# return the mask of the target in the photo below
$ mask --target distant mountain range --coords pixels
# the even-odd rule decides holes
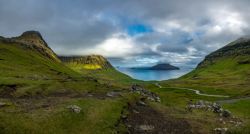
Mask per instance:
[[[168,64],[170,63],[160,63],[162,64],[158,64],[151,67],[134,67],[130,69],[134,69],[149,70],[178,70],[181,68]]]

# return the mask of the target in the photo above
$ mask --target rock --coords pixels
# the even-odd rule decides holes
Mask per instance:
[[[138,101],[138,105],[145,106],[146,106],[146,103],[142,101]]]
[[[9,106],[9,104],[2,102],[0,102],[0,108],[4,107]]]
[[[228,128],[215,128],[214,131],[216,134],[225,134],[227,132]]]
[[[93,97],[93,95],[91,94],[86,95],[89,97]]]
[[[76,113],[80,113],[81,112],[81,108],[79,106],[75,105],[70,105],[66,107],[72,111],[72,112]]]
[[[115,92],[111,91],[113,92],[109,92],[106,94],[109,98],[110,97],[120,96],[120,93],[119,92]]]
[[[140,130],[145,131],[149,131],[154,129],[154,126],[150,125],[140,125],[139,128]]]
[[[135,109],[131,110],[134,111],[132,112],[137,114],[140,113],[136,110]]]
[[[222,116],[226,118],[231,116],[231,112],[228,110],[223,110],[222,112]]]
[[[126,119],[127,117],[127,115],[122,115],[121,117],[122,119]]]
[[[222,109],[220,105],[216,103],[213,103],[212,108],[213,108],[213,112],[217,113],[221,113],[223,109]]]
[[[133,126],[128,124],[127,127],[130,128]]]
[[[156,95],[156,94],[145,89],[143,87],[136,84],[135,84],[131,86],[131,92],[137,93],[143,96],[148,99],[148,100],[157,102],[161,102],[160,97]]]

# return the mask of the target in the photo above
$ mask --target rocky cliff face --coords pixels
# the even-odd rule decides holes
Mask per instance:
[[[103,56],[99,55],[89,55],[87,56],[61,56],[59,57],[62,62],[66,63],[80,65],[84,65],[82,66],[87,68],[85,69],[104,69],[113,68],[113,67]]]
[[[197,68],[203,68],[213,64],[217,61],[223,58],[231,57],[231,58],[239,56],[243,56],[248,57],[250,56],[250,38],[246,37],[242,37],[244,38],[240,38],[237,40],[232,42],[225,46],[220,49],[216,50],[218,51],[213,52],[207,56],[205,58],[202,62],[198,64]],[[246,58],[245,60],[239,61],[237,62],[240,64],[245,64],[250,63],[250,58]]]
[[[0,37],[0,41],[7,43],[16,43],[22,46],[23,47],[32,49],[37,51],[43,55],[55,61],[60,62],[60,61],[57,56],[53,51],[47,44],[39,32],[35,31],[26,31],[28,32],[24,32],[21,36],[10,38],[8,38]]]

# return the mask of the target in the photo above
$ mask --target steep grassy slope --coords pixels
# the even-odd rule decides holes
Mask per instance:
[[[127,87],[136,82],[141,82],[138,80],[132,79],[132,78],[116,70],[109,62],[109,61],[102,56],[98,55],[89,55],[87,56],[70,56],[72,57],[63,56],[59,57],[65,65],[72,69],[73,70],[85,76],[87,76],[95,78],[102,82],[107,84],[109,85],[113,85],[121,87],[125,86],[126,87]]]
[[[206,92],[215,92],[219,93],[219,92],[231,95],[242,95],[249,96],[250,94],[250,40],[248,39],[241,38],[212,53],[205,57],[205,59],[198,65],[196,69],[180,78],[175,80],[169,81],[169,84],[177,86],[184,86],[205,89],[210,89]]]
[[[22,43],[16,40],[3,38],[1,36],[0,43],[0,124],[0,134],[21,133],[50,133],[57,134],[67,133],[105,134],[116,133],[121,130],[117,128],[122,111],[129,101],[130,96],[126,97],[118,97],[110,98],[106,96],[107,93],[115,90],[122,92],[120,88],[105,84],[94,78],[87,76],[85,76],[69,68],[60,62],[52,50],[42,44],[38,44],[35,42],[26,44],[26,40],[22,37]],[[66,108],[70,105],[76,105],[82,108],[81,113],[77,114]],[[33,36],[31,39],[28,40],[33,40]]]
[[[93,80],[86,78],[84,78],[79,74],[68,68],[58,61],[47,56],[40,50],[42,49],[31,48],[25,44],[17,42],[9,42],[3,39],[0,42],[0,84],[1,90],[0,92],[1,96],[28,96],[32,94],[37,94],[53,92],[59,92],[67,90],[67,86],[66,88],[65,85],[71,86],[71,91],[76,87],[80,86],[82,84],[87,84],[79,89],[89,88],[87,86],[96,86],[97,83]],[[78,85],[70,84],[68,83],[73,83],[76,81],[81,81]]]
[[[22,46],[26,48],[27,48],[38,51],[38,52],[47,57],[55,61],[60,62],[60,61],[57,56],[53,51],[48,45],[44,39],[43,38],[41,34],[37,31],[26,31],[28,32],[24,32],[21,36],[10,38],[3,38],[2,36],[2,41],[4,41],[6,43],[17,43]]]

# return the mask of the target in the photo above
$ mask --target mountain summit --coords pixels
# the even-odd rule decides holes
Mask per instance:
[[[11,43],[15,43],[19,44],[24,47],[27,48],[29,48],[37,51],[43,55],[55,61],[60,62],[60,61],[57,56],[53,51],[48,45],[43,38],[41,34],[37,31],[26,31],[20,36],[11,38],[7,38],[1,37],[0,40],[4,41],[5,42]]]

